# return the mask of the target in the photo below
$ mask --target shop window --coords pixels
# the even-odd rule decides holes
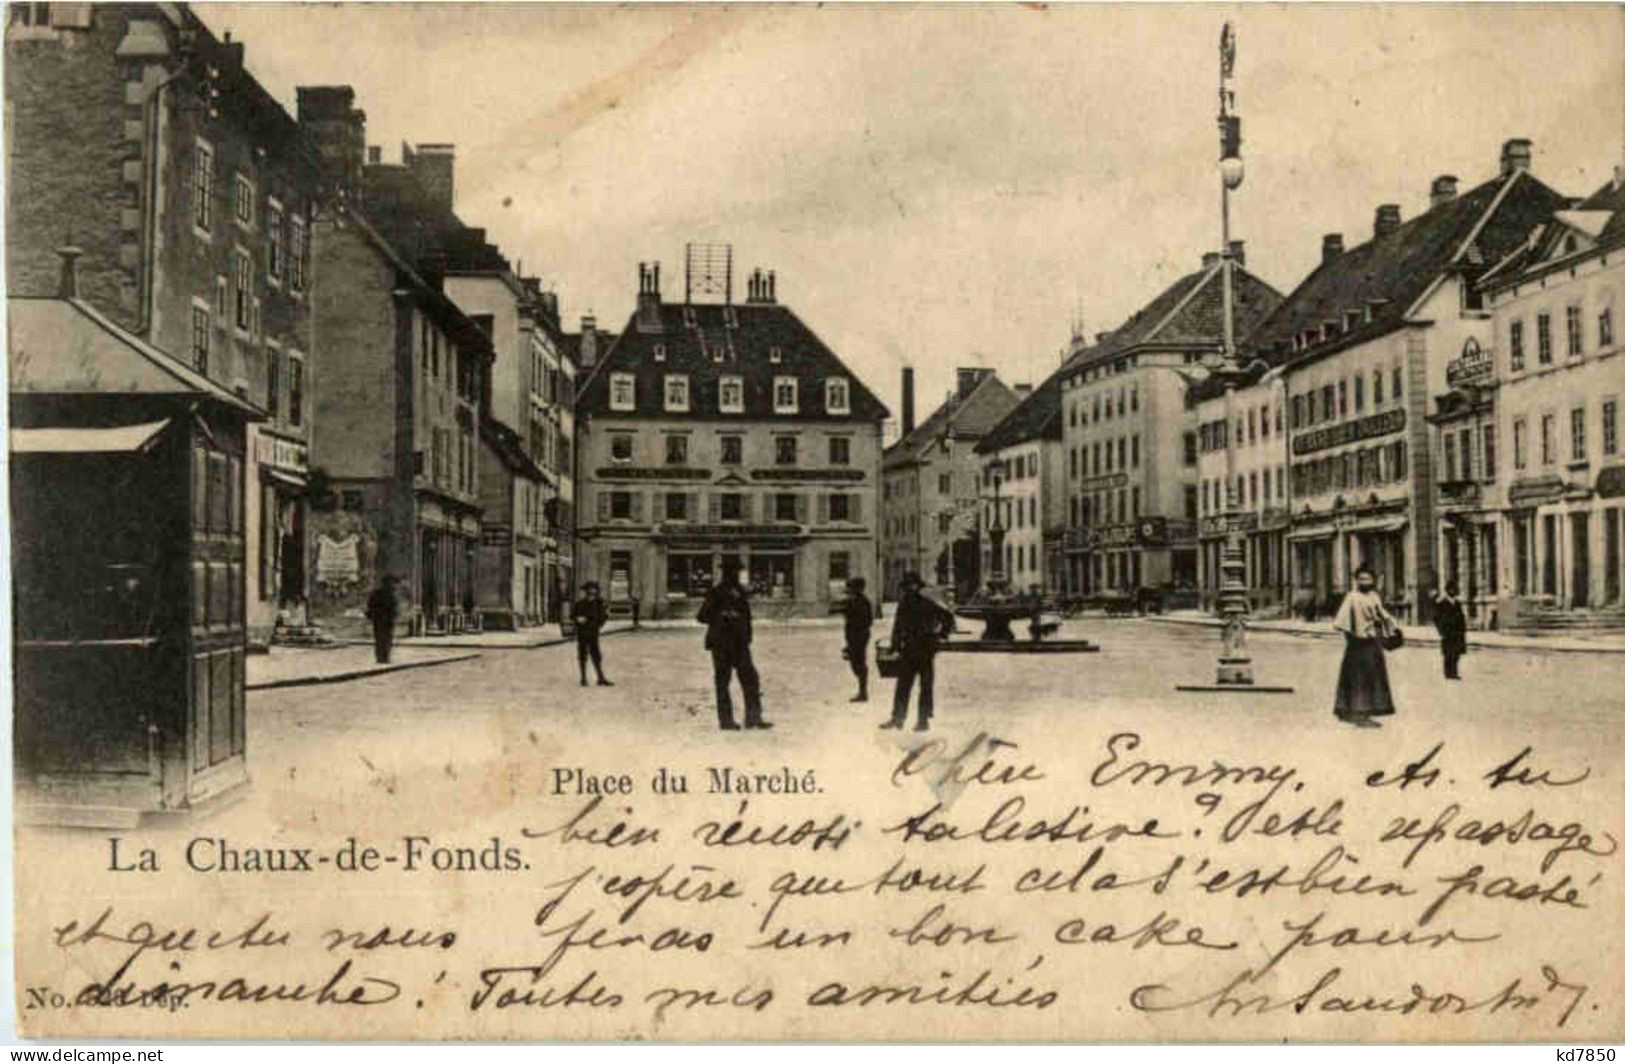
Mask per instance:
[[[785,600],[793,598],[795,593],[794,577],[795,555],[753,552],[750,559],[750,582],[753,594],[776,600]]]

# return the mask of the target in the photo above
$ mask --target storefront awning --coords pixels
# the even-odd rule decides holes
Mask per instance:
[[[48,428],[12,429],[9,433],[11,451],[15,454],[121,454],[142,453],[149,449],[169,424],[170,418],[159,421],[127,426],[104,428]]]

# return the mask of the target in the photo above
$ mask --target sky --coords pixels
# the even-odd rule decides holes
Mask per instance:
[[[1593,192],[1625,161],[1625,9],[1614,5],[856,5],[198,4],[205,21],[246,44],[247,66],[292,114],[297,84],[352,84],[367,115],[367,140],[398,162],[401,142],[456,144],[456,210],[558,294],[567,325],[588,313],[618,332],[635,304],[638,262],[660,260],[665,298],[680,299],[686,242],[731,243],[738,299],[750,268],[776,269],[778,295],[898,414],[901,366],[917,367],[922,417],[949,391],[955,366],[991,365],[1010,383],[1037,382],[1053,370],[1077,318],[1088,335],[1113,328],[1220,244],[1216,116],[1219,28],[1232,19],[1238,42],[1233,88],[1243,125],[1246,180],[1232,198],[1232,237],[1245,240],[1248,267],[1285,294],[1318,262],[1322,233],[1342,232],[1349,247],[1368,239],[1376,205],[1396,202],[1407,219],[1424,210],[1432,177],[1455,173],[1464,191],[1494,176],[1504,139],[1532,139],[1535,175],[1570,196]]]

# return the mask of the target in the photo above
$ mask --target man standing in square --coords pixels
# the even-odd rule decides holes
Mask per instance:
[[[745,728],[766,729],[773,726],[762,718],[759,676],[751,656],[752,626],[749,600],[739,581],[740,567],[733,561],[723,565],[722,581],[708,591],[696,619],[708,627],[704,645],[712,655],[719,727],[724,730],[738,730],[740,726],[735,720],[730,690],[732,674],[737,671],[745,702]]]

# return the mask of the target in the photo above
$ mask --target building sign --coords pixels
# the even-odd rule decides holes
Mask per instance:
[[[358,583],[360,578],[360,538],[353,534],[342,539],[335,539],[322,534],[317,537],[316,579],[318,584],[330,588],[340,588]]]
[[[1259,524],[1258,515],[1252,511],[1229,515],[1213,515],[1203,518],[1200,523],[1200,535],[1205,538],[1218,538],[1226,536],[1231,532],[1250,533],[1257,531]]]
[[[1448,386],[1454,388],[1470,385],[1481,385],[1493,379],[1494,369],[1492,353],[1481,348],[1476,339],[1468,338],[1463,346],[1460,356],[1447,365],[1446,378]]]
[[[1564,493],[1566,485],[1560,477],[1553,475],[1534,478],[1521,478],[1514,481],[1509,487],[1507,493],[1508,502],[1512,505],[1530,505],[1557,499]]]
[[[739,538],[744,537],[770,537],[783,538],[799,536],[805,532],[801,525],[790,523],[774,525],[758,524],[693,524],[681,522],[663,522],[658,527],[659,532],[666,535]]]
[[[1124,473],[1115,473],[1083,479],[1078,486],[1078,490],[1083,492],[1124,487],[1128,484],[1128,476]]]
[[[828,481],[847,482],[864,480],[865,476],[863,470],[845,468],[810,469],[780,468],[752,469],[749,476],[754,480],[763,481]]]
[[[629,467],[601,467],[596,470],[596,477],[605,480],[707,480],[711,477],[709,470],[678,466],[660,467]]]
[[[1130,546],[1155,547],[1167,546],[1168,532],[1166,518],[1151,515],[1132,522],[1105,526],[1091,531],[1089,546],[1103,548],[1125,547]]]
[[[1595,489],[1597,495],[1602,498],[1613,498],[1625,495],[1625,466],[1615,466],[1606,467],[1598,473]]]
[[[259,464],[303,475],[308,473],[308,447],[304,443],[264,434],[256,436],[255,457]]]
[[[1405,412],[1402,408],[1385,411],[1352,421],[1300,433],[1292,439],[1292,450],[1295,455],[1303,455],[1334,447],[1400,431],[1405,427]]]

